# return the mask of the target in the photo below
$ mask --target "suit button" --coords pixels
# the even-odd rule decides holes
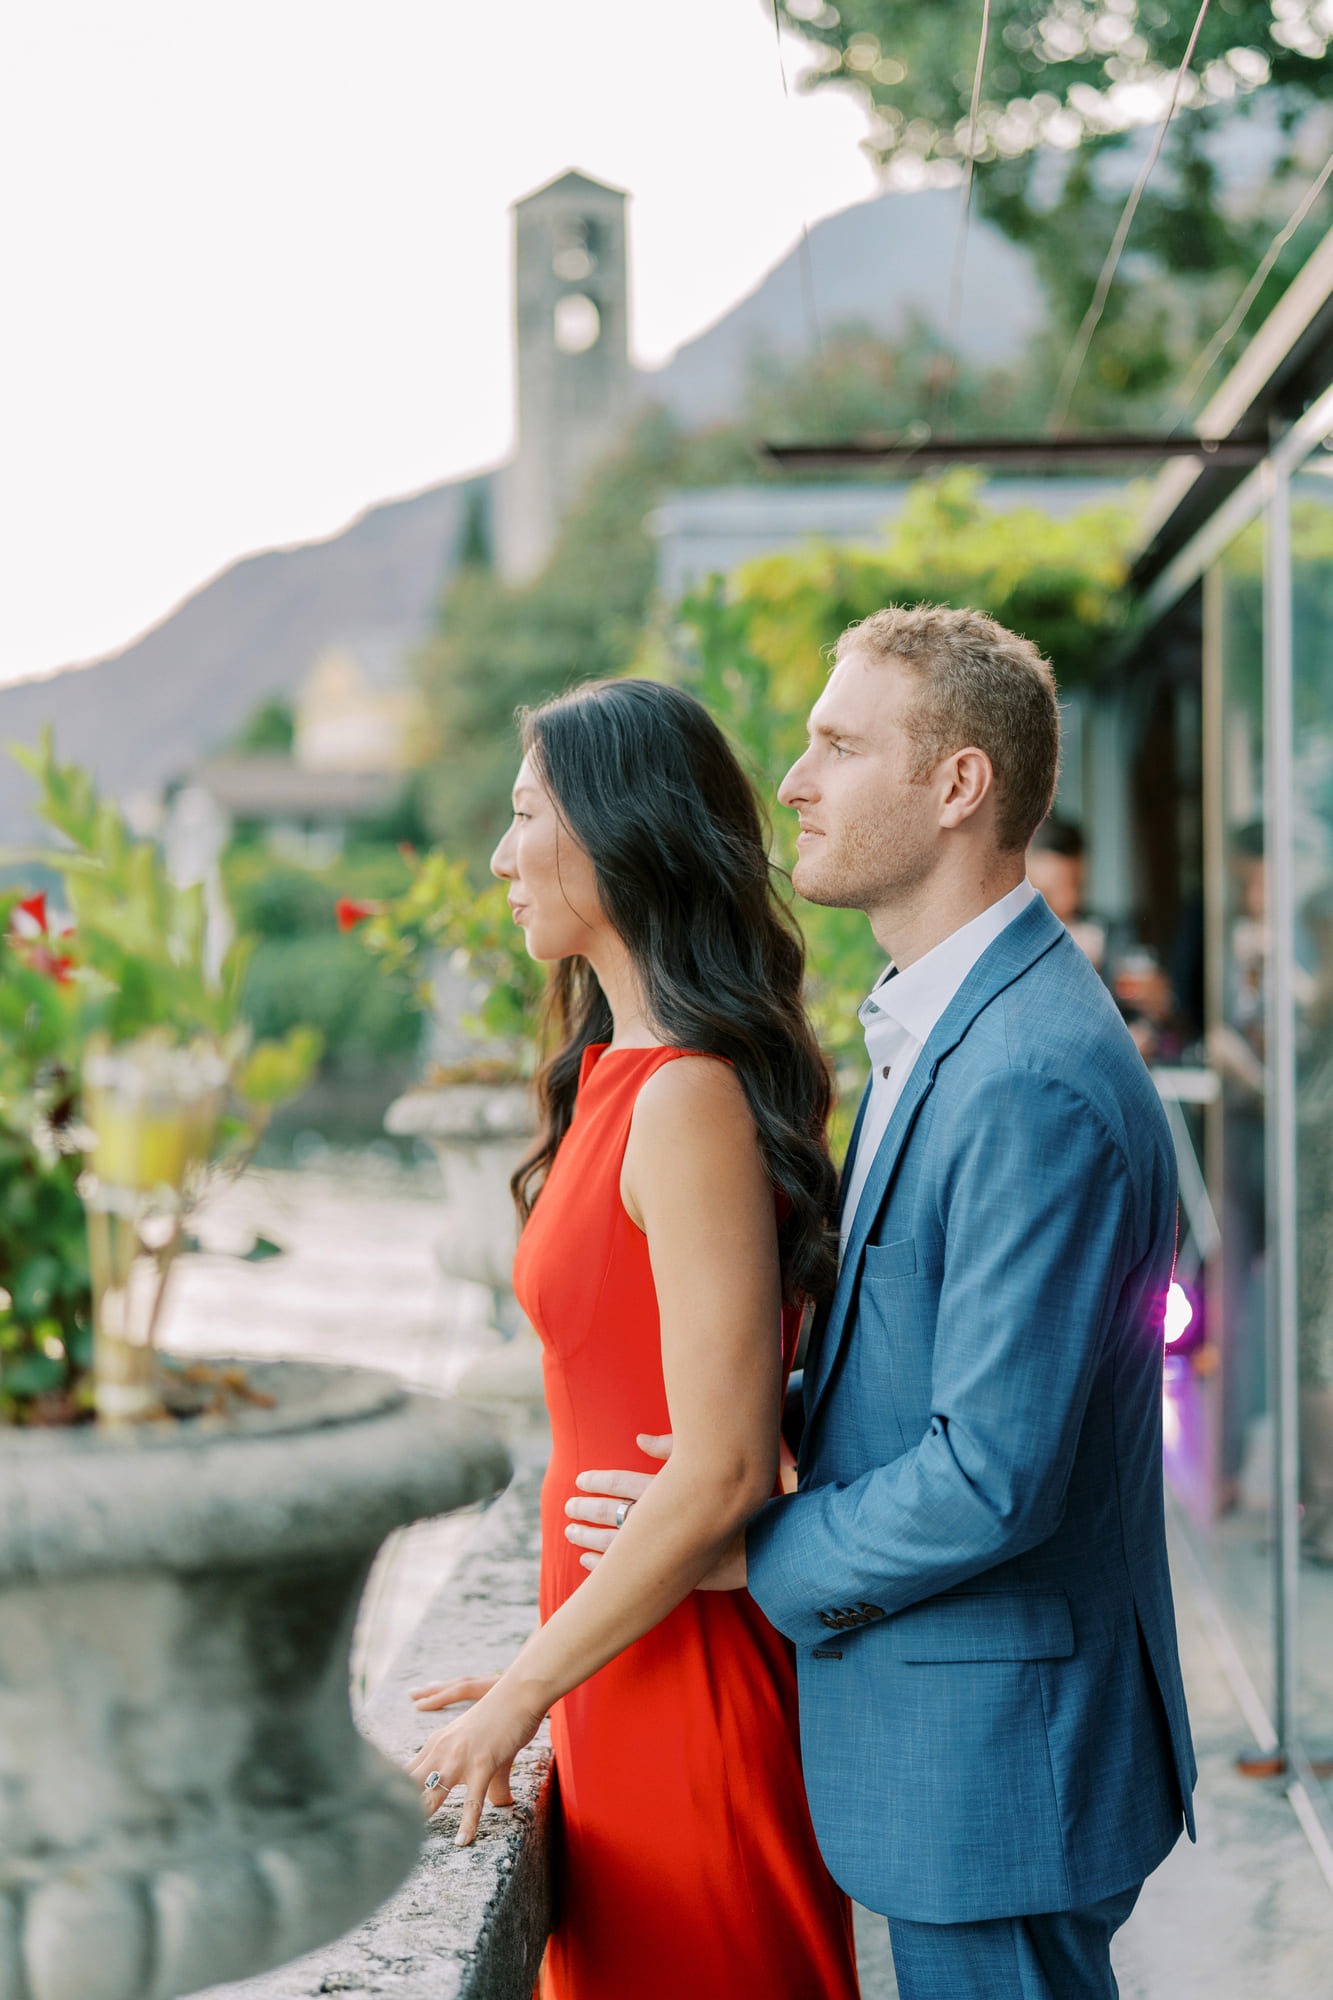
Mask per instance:
[[[820,1622],[824,1624],[828,1629],[837,1629],[838,1621],[837,1615],[829,1612],[824,1612],[819,1614]]]

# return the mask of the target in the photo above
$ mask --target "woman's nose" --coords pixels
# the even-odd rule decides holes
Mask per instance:
[[[490,873],[502,880],[513,879],[515,872],[511,859],[512,833],[506,833],[494,850],[489,863]]]

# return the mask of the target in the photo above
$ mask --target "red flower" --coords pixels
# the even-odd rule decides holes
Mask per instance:
[[[72,981],[73,959],[67,955],[57,955],[43,944],[35,944],[29,952],[27,961],[32,969],[51,978],[60,985],[69,985]]]
[[[16,909],[31,919],[38,932],[44,935],[48,933],[48,920],[46,906],[46,897],[44,892],[38,892],[29,898],[18,903]]]
[[[378,913],[379,905],[343,898],[336,903],[336,914],[339,932],[349,932]]]

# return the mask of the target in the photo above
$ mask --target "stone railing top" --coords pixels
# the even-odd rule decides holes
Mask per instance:
[[[422,1854],[412,1877],[369,1920],[330,1946],[261,1977],[212,1989],[199,2000],[314,2000],[323,1995],[392,1996],[392,2000],[530,2000],[550,1921],[548,1837],[550,1754],[544,1731],[513,1767],[514,1808],[485,1810],[478,1839],[470,1850],[453,1846],[459,1808],[446,1805],[427,1829]],[[407,1692],[424,1682],[487,1671],[507,1664],[537,1621],[540,1472],[528,1466],[483,1518],[467,1554],[426,1611],[423,1620],[370,1702],[362,1724],[381,1750],[402,1762],[438,1722],[416,1713]]]
[[[487,1140],[524,1138],[534,1130],[535,1112],[531,1086],[521,1081],[508,1084],[463,1083],[413,1089],[394,1101],[384,1117],[385,1129],[396,1136],[418,1136],[430,1139],[481,1142]]]
[[[503,1488],[512,1470],[509,1454],[486,1420],[462,1404],[408,1394],[392,1378],[369,1371],[311,1363],[248,1363],[245,1370],[252,1386],[276,1397],[273,1410],[252,1408],[227,1421],[201,1419],[107,1433],[92,1427],[5,1435],[0,1493],[0,1581],[75,1574],[92,1570],[161,1567],[172,1570],[238,1567],[279,1556],[295,1561],[363,1543],[371,1550],[401,1522],[443,1513]]]

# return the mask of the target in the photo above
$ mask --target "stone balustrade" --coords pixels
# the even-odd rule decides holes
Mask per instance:
[[[210,1989],[206,2000],[311,2000],[331,1994],[412,2000],[530,2000],[550,1923],[549,1851],[550,1753],[544,1732],[515,1764],[513,1809],[486,1808],[477,1841],[469,1850],[453,1846],[459,1811],[446,1805],[429,1827],[418,1865],[403,1887],[362,1924],[334,1943],[259,1978]],[[412,1686],[507,1665],[537,1621],[540,1469],[528,1463],[479,1524],[475,1538],[370,1701],[361,1723],[378,1747],[399,1762],[416,1749],[433,1723],[419,1715],[407,1697]]]

